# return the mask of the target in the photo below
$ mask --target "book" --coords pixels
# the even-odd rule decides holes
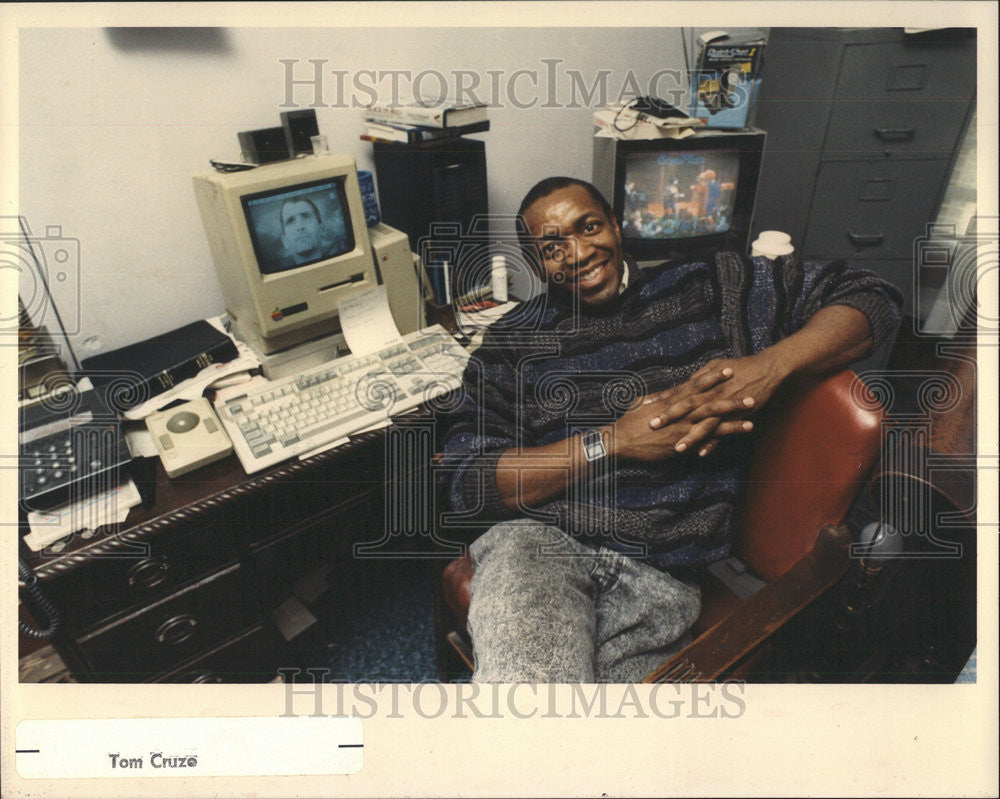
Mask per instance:
[[[121,348],[84,359],[80,364],[95,386],[113,383],[127,383],[115,395],[123,409],[146,398],[164,392],[180,382],[196,375],[204,368],[214,363],[223,363],[234,359],[240,355],[232,339],[205,320],[200,320],[185,326]],[[139,380],[136,386],[131,380]]]
[[[430,104],[417,101],[395,104],[377,101],[364,109],[364,116],[366,120],[382,123],[404,123],[433,128],[459,127],[488,120],[488,109],[485,104],[476,102],[460,103],[447,100],[441,103]]]
[[[734,41],[727,38],[703,44],[698,54],[697,69],[692,77],[691,97],[692,101],[692,115],[702,120],[709,128],[739,129],[746,128],[751,108],[759,90],[765,45],[764,40]]]
[[[446,138],[452,138],[471,133],[487,132],[490,126],[489,120],[470,124],[443,128],[432,128],[424,126],[404,123],[387,123],[366,119],[367,126],[366,133],[361,135],[360,139],[368,141],[396,142],[409,144]]]

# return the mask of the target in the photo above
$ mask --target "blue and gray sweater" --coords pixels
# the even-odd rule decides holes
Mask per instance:
[[[679,384],[712,359],[750,355],[799,330],[820,307],[846,304],[867,315],[876,344],[893,335],[899,320],[899,292],[871,273],[847,269],[842,261],[803,265],[720,252],[715,261],[668,264],[640,270],[628,259],[628,288],[608,305],[597,310],[581,307],[572,296],[553,291],[525,303],[490,328],[465,371],[463,393],[452,415],[445,439],[443,469],[448,478],[451,509],[480,525],[525,516],[552,524],[591,546],[608,546],[667,570],[699,566],[728,555],[743,466],[748,461],[748,437],[727,436],[707,459],[693,453],[651,463],[606,459],[595,462],[587,477],[571,486],[568,493],[537,508],[514,514],[501,503],[494,478],[498,457],[509,448],[541,446],[616,420],[636,397]]]

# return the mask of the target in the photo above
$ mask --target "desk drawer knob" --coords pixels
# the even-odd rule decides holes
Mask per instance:
[[[219,684],[224,682],[221,676],[213,672],[203,672],[190,681],[193,684]]]
[[[198,624],[198,620],[189,614],[181,614],[162,623],[155,633],[157,643],[169,646],[176,646],[188,640],[195,634]]]
[[[166,574],[169,567],[166,557],[160,556],[143,559],[131,567],[127,574],[129,587],[139,590],[149,590],[163,583],[166,579]]]

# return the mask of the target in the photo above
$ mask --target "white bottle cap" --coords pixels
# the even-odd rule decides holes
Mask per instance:
[[[765,230],[760,233],[757,240],[778,243],[791,243],[791,239],[790,235],[784,232],[775,230]]]
[[[794,248],[790,243],[785,243],[766,240],[762,241],[758,239],[753,242],[751,252],[751,256],[765,256],[772,259],[782,256],[793,254]]]

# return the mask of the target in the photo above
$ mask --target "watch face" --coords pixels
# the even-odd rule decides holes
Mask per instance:
[[[590,431],[584,435],[582,440],[585,456],[588,461],[593,461],[603,457],[607,454],[600,433],[596,431]]]

